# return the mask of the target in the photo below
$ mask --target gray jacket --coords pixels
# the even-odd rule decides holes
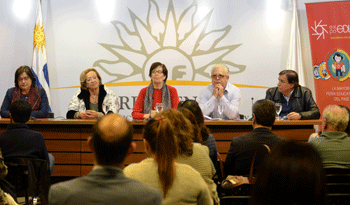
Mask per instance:
[[[299,86],[295,88],[294,89],[294,99],[292,102],[293,111],[298,113],[301,115],[301,119],[305,120],[310,119],[319,119],[320,117],[320,113],[318,108],[312,96],[311,90],[305,87]],[[266,92],[266,96],[265,98],[273,101],[277,103],[277,102],[282,103],[282,99],[280,99],[284,96],[278,91],[278,87],[272,87],[274,88],[269,88]]]

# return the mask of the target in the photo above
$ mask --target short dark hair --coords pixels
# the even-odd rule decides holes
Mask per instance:
[[[164,84],[166,82],[168,75],[167,77],[168,71],[165,65],[159,62],[156,62],[152,64],[150,68],[149,75],[149,77],[151,77],[152,71],[158,67],[161,66],[162,70],[162,72],[165,76]]]
[[[336,52],[333,57],[333,60],[336,61],[335,58],[335,56],[341,57],[341,61],[343,58],[343,57],[340,53]]]
[[[25,123],[29,120],[31,115],[32,109],[31,105],[27,101],[20,99],[19,100],[15,100],[10,106],[10,111],[12,119],[16,122],[21,123]]]
[[[255,116],[255,117],[257,124],[269,127],[272,127],[275,121],[276,113],[276,109],[275,104],[273,101],[265,99],[263,99],[255,102],[252,109]]]
[[[289,83],[294,84],[294,88],[298,86],[299,86],[298,74],[295,71],[291,70],[284,70],[280,72],[279,75],[286,75],[288,82]]]
[[[100,123],[106,116],[110,116],[114,114],[110,114],[101,118],[95,123],[94,127],[94,131],[92,137],[92,143],[94,147],[95,154],[96,160],[99,165],[109,165],[113,166],[122,164],[124,161],[129,148],[133,139],[133,129],[131,123],[123,118],[124,122],[125,122],[127,127],[121,136],[115,137],[111,140],[106,140],[106,133],[100,129]],[[120,132],[116,131],[114,134],[120,135]],[[107,133],[110,134],[112,133]]]
[[[25,72],[29,77],[32,81],[32,83],[31,87],[35,87],[36,83],[36,79],[32,71],[29,67],[30,66],[21,66],[16,70],[15,75],[15,85],[18,89],[19,88],[18,81],[19,76],[23,73]]]

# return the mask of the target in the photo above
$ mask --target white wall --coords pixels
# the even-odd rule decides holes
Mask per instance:
[[[155,60],[165,62],[169,69],[171,81],[173,68],[178,65],[187,65],[184,77],[176,80],[210,81],[208,77],[200,74],[208,73],[213,63],[221,61],[216,54],[216,49],[241,44],[240,46],[223,56],[223,61],[245,67],[244,71],[230,76],[230,82],[241,86],[242,97],[240,111],[244,115],[251,115],[251,97],[255,100],[265,97],[266,87],[276,86],[279,71],[285,69],[286,65],[290,31],[292,5],[290,0],[281,0],[282,4],[276,8],[267,0],[205,0],[197,1],[198,6],[192,8],[193,19],[187,18],[177,29],[179,39],[190,30],[200,22],[207,13],[211,12],[205,33],[213,32],[197,44],[200,47],[192,47],[191,43],[201,38],[195,37],[184,45],[174,44],[174,40],[165,41],[170,47],[160,43],[158,50],[150,50],[157,47],[148,45],[150,41],[140,27],[135,28],[129,11],[133,12],[137,18],[136,25],[142,25],[137,22],[143,22],[153,35],[153,39],[157,39],[157,31],[171,27],[173,21],[165,21],[169,7],[168,1],[158,1],[135,0],[123,1],[111,0],[102,12],[99,4],[103,1],[95,0],[84,1],[80,0],[42,0],[42,4],[52,99],[52,108],[56,116],[65,116],[71,97],[78,88],[65,88],[79,85],[79,76],[82,71],[94,66],[102,76],[104,83],[111,82],[128,82],[150,80],[143,76],[148,72],[149,64]],[[8,88],[14,86],[14,72],[21,65],[31,65],[33,44],[33,34],[37,0],[13,0],[0,2],[0,51],[1,74],[0,99],[4,96]],[[305,3],[316,2],[309,0],[298,0],[297,3],[303,50],[303,60],[308,87],[314,90],[310,47],[309,40],[305,7]],[[131,86],[127,83],[123,86],[110,86],[123,101],[129,98],[128,109],[124,103],[120,114],[130,115],[133,104],[133,98],[143,86]],[[123,63],[116,63],[118,57],[100,45],[103,44],[115,45],[125,49],[122,39],[135,51],[128,54],[119,52],[124,57],[128,56],[135,65],[131,65],[127,61]],[[186,86],[176,85],[179,96],[192,98],[199,95],[202,86]],[[185,10],[194,2],[186,0],[173,0],[173,11],[177,22]],[[98,66],[99,59],[112,64],[100,63],[105,69],[115,74],[122,74],[128,76],[134,71],[139,74],[119,80],[114,76],[106,72]],[[110,21],[117,21],[126,25],[132,35],[122,32],[120,39],[116,28]],[[226,27],[232,27],[224,38],[219,38]],[[199,52],[192,52],[198,49],[207,50],[205,55]],[[172,38],[176,34],[170,30],[166,32]],[[147,25],[148,14],[150,14],[150,25]],[[235,67],[231,66],[230,71],[238,71]],[[212,33],[216,30],[222,30],[222,32]],[[215,60],[205,64],[208,59]],[[261,86],[261,88],[252,88],[252,86]],[[189,50],[188,55],[184,51]],[[136,51],[141,55],[136,55]],[[159,10],[159,19],[157,14]]]

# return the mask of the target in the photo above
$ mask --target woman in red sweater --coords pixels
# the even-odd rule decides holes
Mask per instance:
[[[159,62],[154,62],[150,68],[149,75],[151,79],[151,83],[149,86],[142,89],[141,90],[136,100],[133,110],[132,115],[133,119],[146,119],[154,116],[157,112],[155,108],[157,103],[163,103],[164,109],[168,108],[172,108],[176,109],[179,102],[178,94],[176,88],[173,87],[166,84],[167,76],[168,71],[165,65]]]

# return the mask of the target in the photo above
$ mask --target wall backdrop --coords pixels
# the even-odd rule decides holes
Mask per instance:
[[[107,0],[59,0],[42,0],[42,5],[52,102],[52,109],[56,117],[60,116],[65,117],[71,97],[79,88],[79,76],[82,71],[91,67],[96,68],[102,77],[103,82],[119,96],[120,114],[130,117],[133,105],[140,89],[150,83],[148,75],[150,65],[157,60],[164,63],[169,71],[167,83],[177,88],[180,99],[196,99],[201,91],[211,80],[210,69],[215,63],[225,63],[230,69],[229,82],[239,87],[242,95],[240,113],[251,118],[251,102],[265,97],[267,87],[276,86],[279,72],[286,68],[291,26],[293,5],[292,0],[203,0],[199,1],[183,0],[131,0],[127,1]],[[0,48],[1,76],[0,99],[4,97],[7,89],[14,86],[14,72],[21,65],[32,65],[33,35],[37,1],[33,0],[0,1]],[[302,54],[305,73],[305,85],[314,90],[310,48],[305,7],[305,3],[318,2],[310,0],[298,0],[297,5],[301,35]]]

